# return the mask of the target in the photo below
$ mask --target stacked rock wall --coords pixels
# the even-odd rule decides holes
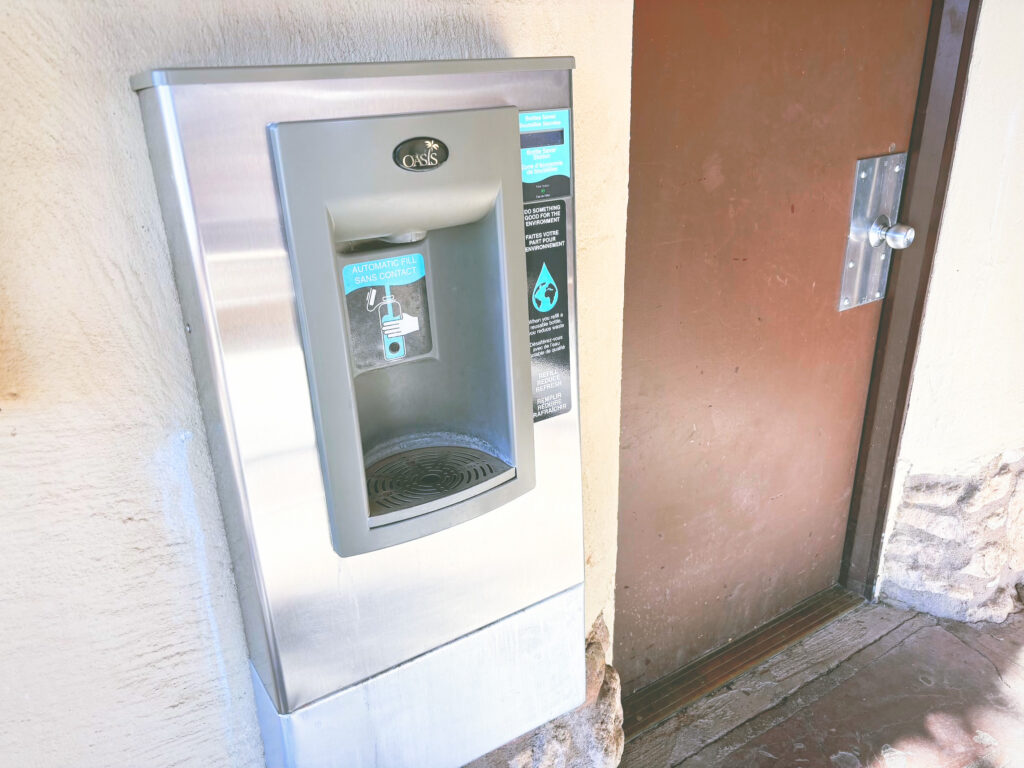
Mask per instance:
[[[885,548],[885,567],[881,589],[883,598],[939,616],[968,621],[1001,621],[1020,607],[1024,591],[1024,451],[1000,455],[975,472],[963,475],[909,474],[903,484],[902,494]]]

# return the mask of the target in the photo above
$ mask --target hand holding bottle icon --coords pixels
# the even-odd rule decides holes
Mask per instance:
[[[382,345],[385,360],[398,360],[406,357],[405,336],[420,331],[419,317],[402,312],[401,304],[390,291],[390,286],[384,286],[384,295],[380,302],[376,302],[377,288],[372,288],[367,292],[366,307],[368,312],[376,311],[379,316]]]

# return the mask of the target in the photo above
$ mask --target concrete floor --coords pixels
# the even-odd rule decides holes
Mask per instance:
[[[863,605],[626,744],[621,768],[975,768],[1024,768],[1024,614],[1013,615],[1005,624],[960,624],[882,605]]]

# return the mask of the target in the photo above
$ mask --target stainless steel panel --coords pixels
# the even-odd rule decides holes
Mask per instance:
[[[178,171],[177,184],[161,183],[161,200],[172,243],[185,320],[191,328],[193,357],[233,553],[252,659],[279,711],[288,712],[366,679],[582,582],[582,523],[578,410],[535,424],[537,488],[508,505],[444,532],[373,553],[342,559],[332,549],[287,252],[283,239],[266,132],[268,123],[506,105],[535,110],[570,106],[568,71],[535,71],[333,80],[158,86],[143,92],[144,109],[160,116],[149,132],[159,179]],[[574,255],[570,240],[570,316],[572,367],[576,367]]]
[[[886,216],[893,224],[897,221],[906,167],[907,156],[906,152],[858,160],[856,168],[853,201],[851,205],[850,229],[844,257],[838,310],[843,311],[884,298],[892,253],[892,249],[887,241],[873,242],[871,230],[879,216]]]
[[[562,593],[358,685],[319,700],[288,715],[279,716],[256,674],[253,682],[268,768],[456,768],[582,703],[585,695],[582,585]],[[345,749],[338,750],[337,730],[325,724],[345,723]]]
[[[176,68],[152,71],[135,75],[131,79],[132,89],[139,90],[159,85],[173,85],[304,80],[380,77],[407,74],[424,75],[492,73],[497,72],[522,72],[542,70],[572,70],[576,65],[573,57],[526,57],[518,58],[455,60],[441,60],[421,62],[390,62],[228,67],[206,68]]]
[[[234,568],[234,573],[251,662],[274,691],[280,688],[279,667],[270,660],[276,656],[268,603],[264,594],[257,553],[250,543],[253,539],[235,442],[224,426],[230,423],[227,393],[220,375],[222,363],[219,351],[213,345],[213,335],[207,331],[216,325],[201,267],[199,241],[176,123],[164,117],[173,113],[168,91],[150,90],[140,96],[151,160],[156,171],[156,184],[181,305],[199,399],[205,418],[207,439],[217,481],[218,496]]]

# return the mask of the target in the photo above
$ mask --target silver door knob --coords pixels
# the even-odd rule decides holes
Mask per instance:
[[[910,246],[914,240],[916,232],[912,226],[898,223],[891,223],[889,218],[883,214],[876,218],[869,231],[869,241],[874,248],[884,243],[894,250],[904,249]]]

